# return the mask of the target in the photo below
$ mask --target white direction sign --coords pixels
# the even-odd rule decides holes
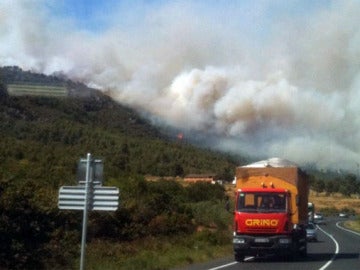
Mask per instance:
[[[90,153],[87,154],[87,159],[81,159],[78,168],[77,175],[79,186],[62,186],[59,190],[59,198],[58,205],[59,209],[70,210],[83,210],[83,225],[81,247],[80,270],[84,270],[87,223],[87,214],[88,210],[109,211],[116,211],[118,208],[119,202],[119,189],[115,187],[102,187],[103,169],[103,165],[101,160],[93,160]]]
[[[94,186],[89,189],[88,200],[88,210],[103,211],[116,211],[118,207],[119,203],[119,189],[115,187]],[[59,191],[59,200],[58,205],[59,209],[68,210],[85,210],[86,186],[62,186]]]

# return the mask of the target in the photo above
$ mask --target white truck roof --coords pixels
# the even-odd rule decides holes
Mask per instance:
[[[241,167],[256,168],[275,167],[297,167],[299,166],[295,163],[285,159],[275,157],[273,158],[268,158],[270,159],[260,161],[243,166]]]

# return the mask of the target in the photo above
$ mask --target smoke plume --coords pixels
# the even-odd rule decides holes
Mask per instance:
[[[212,138],[212,147],[226,151],[264,157],[276,156],[289,159],[301,165],[313,163],[322,168],[355,170],[360,159],[360,19],[360,3],[356,1],[330,1],[309,10],[300,6],[303,1],[286,1],[294,10],[286,9],[269,1],[250,1],[245,5],[216,1],[195,4],[190,1],[162,1],[158,3],[129,6],[125,15],[123,5],[109,12],[104,29],[95,31],[79,28],[71,18],[54,16],[55,1],[5,1],[0,2],[0,65],[17,65],[23,68],[47,74],[62,72],[71,78],[99,88],[119,102],[133,107],[143,112],[158,124],[170,125],[182,130],[185,138],[195,132]]]

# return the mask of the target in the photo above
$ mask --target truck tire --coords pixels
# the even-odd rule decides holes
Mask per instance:
[[[235,261],[239,262],[243,262],[245,257],[244,255],[239,253],[235,253],[234,255]]]
[[[299,250],[299,253],[301,257],[305,258],[307,255],[307,243],[305,243],[304,248],[301,250]]]

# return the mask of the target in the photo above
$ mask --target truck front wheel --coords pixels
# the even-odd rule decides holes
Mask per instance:
[[[303,249],[299,250],[299,253],[301,257],[306,257],[307,255],[307,245],[305,242],[305,246],[304,244]]]
[[[235,261],[239,262],[243,262],[243,261],[245,257],[244,255],[236,252],[234,256],[235,257]]]

